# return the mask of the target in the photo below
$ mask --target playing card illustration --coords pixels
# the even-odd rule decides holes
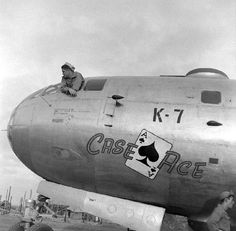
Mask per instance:
[[[159,170],[158,168],[157,168],[160,163],[164,157],[166,152],[170,150],[172,148],[172,144],[161,138],[148,131],[144,128],[139,135],[135,143],[138,147],[134,150],[135,154],[130,154],[130,157],[133,157],[133,159],[128,159],[125,164],[127,166],[134,170],[151,179],[154,179]]]

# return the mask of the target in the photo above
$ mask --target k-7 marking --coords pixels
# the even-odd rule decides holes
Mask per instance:
[[[158,108],[154,108],[153,118],[153,122],[156,122],[158,118],[158,122],[162,123],[163,121],[163,116],[167,117],[171,117],[171,113],[165,113],[166,108],[165,110],[165,108],[160,108],[158,111]],[[181,119],[184,111],[183,109],[175,109],[172,111],[179,113],[177,118],[176,123],[181,123]]]

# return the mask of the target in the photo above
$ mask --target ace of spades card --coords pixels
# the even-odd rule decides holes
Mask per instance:
[[[172,144],[161,138],[148,131],[144,128],[139,135],[135,143],[138,147],[134,150],[135,154],[131,154],[128,156],[133,157],[133,158],[126,161],[125,165],[134,170],[147,177],[151,179],[154,179],[159,170],[158,168],[157,168],[160,163],[164,157],[166,152],[170,150],[172,148]]]

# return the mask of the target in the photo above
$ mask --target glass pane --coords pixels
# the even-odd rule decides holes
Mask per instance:
[[[202,91],[201,96],[201,102],[211,104],[217,104],[221,103],[221,93],[218,91]]]
[[[88,82],[87,82],[85,87],[84,88],[85,91],[101,91],[103,88],[106,81],[106,79],[90,79],[92,80],[88,80]]]

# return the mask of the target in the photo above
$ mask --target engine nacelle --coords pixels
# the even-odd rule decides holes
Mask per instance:
[[[96,193],[94,193],[57,184],[45,181],[43,181],[39,184],[37,192],[53,200],[54,203],[58,203],[70,206],[73,210],[86,212],[102,218],[110,220],[110,221],[135,230],[139,231],[160,231],[165,211],[165,209],[161,207],[158,207],[128,200],[118,198]]]

